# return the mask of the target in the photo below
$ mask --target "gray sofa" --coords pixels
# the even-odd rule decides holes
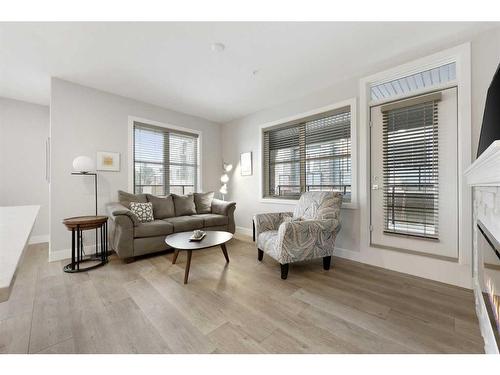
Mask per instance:
[[[107,204],[107,209],[111,226],[111,246],[118,256],[126,261],[133,261],[136,256],[162,251],[170,249],[165,242],[165,237],[170,234],[178,232],[191,231],[198,229],[209,230],[219,230],[235,233],[234,211],[236,207],[236,203],[213,199],[213,193],[197,193],[185,196],[170,195],[166,197],[158,197],[148,194],[131,194],[118,191],[119,201]],[[135,214],[129,208],[131,202],[152,202],[154,221],[141,223]]]

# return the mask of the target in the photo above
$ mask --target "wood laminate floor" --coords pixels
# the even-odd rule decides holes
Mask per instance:
[[[333,259],[331,271],[323,271],[321,260],[291,265],[288,280],[280,280],[280,266],[266,255],[260,264],[253,243],[234,239],[227,244],[230,262],[227,266],[220,247],[194,252],[188,284],[183,286],[183,279],[186,254],[181,252],[175,265],[171,264],[172,254],[156,255],[126,265],[113,254],[108,265],[86,273],[68,274],[62,272],[63,262],[47,263],[48,244],[31,245],[20,267],[10,299],[0,304],[0,353],[481,353],[483,349],[471,291],[337,258]]]

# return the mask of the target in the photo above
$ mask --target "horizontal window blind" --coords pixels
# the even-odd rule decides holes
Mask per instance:
[[[305,123],[306,155],[306,186],[308,191],[323,190],[332,190],[341,191],[344,195],[344,201],[350,201],[351,191],[351,141],[350,130],[351,120],[350,111],[348,111],[324,118]]]
[[[303,144],[301,146],[300,134],[301,130],[299,125],[287,128],[279,129],[268,133],[269,137],[269,143],[268,158],[270,174],[269,175],[269,187],[270,195],[285,197],[291,197],[299,195],[301,191],[300,174],[300,150]]]
[[[351,196],[351,140],[350,129],[351,123],[350,108],[346,107],[340,110],[306,119],[290,124],[263,131],[264,185],[264,196],[269,197],[293,199],[298,199],[301,193],[307,191],[341,191],[344,195],[344,201],[350,202]]]
[[[438,206],[439,196],[438,163],[438,100],[435,96],[432,100],[406,106],[391,105],[393,109],[383,110],[383,168],[384,190],[384,232],[393,233],[438,239],[438,221],[439,213]]]
[[[186,194],[194,192],[197,186],[198,170],[198,135],[135,122],[134,127],[134,193],[148,193],[161,196],[171,193],[180,194]]]

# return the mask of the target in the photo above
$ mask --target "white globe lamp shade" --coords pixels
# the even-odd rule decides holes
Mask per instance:
[[[232,170],[233,166],[234,165],[230,164],[224,163],[224,171],[226,172],[230,172]]]
[[[73,166],[74,171],[80,172],[83,173],[87,173],[93,170],[94,170],[94,164],[93,160],[89,157],[85,156],[79,156],[74,159],[72,164]]]
[[[226,194],[228,193],[227,189],[227,185],[225,183],[220,189],[219,191],[220,193],[225,195]]]
[[[220,179],[221,183],[226,184],[229,180],[229,176],[227,174],[223,174]]]

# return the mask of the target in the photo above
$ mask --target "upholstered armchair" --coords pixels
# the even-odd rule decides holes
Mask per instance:
[[[254,216],[255,236],[258,252],[258,260],[262,261],[264,252],[279,262],[281,266],[281,278],[286,280],[290,263],[323,257],[323,267],[326,271],[330,268],[331,260],[334,251],[335,239],[341,227],[340,218],[340,211],[342,200],[342,194],[337,192],[307,192],[302,194],[293,212],[258,214]]]

